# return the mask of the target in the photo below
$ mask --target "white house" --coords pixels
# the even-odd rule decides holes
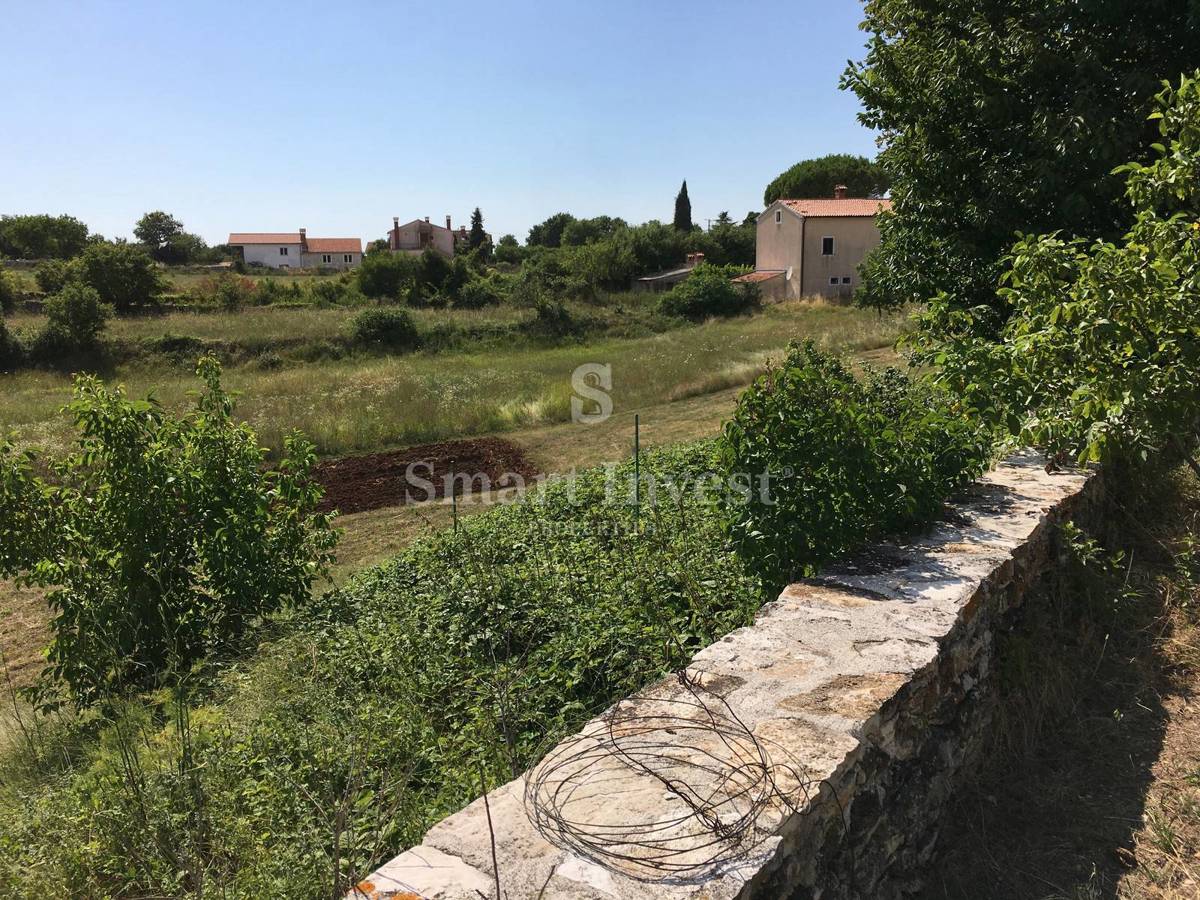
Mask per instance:
[[[297,268],[323,268],[346,269],[357,267],[362,262],[362,244],[360,238],[309,238],[302,227],[297,233],[231,233],[227,242],[230,247],[239,249],[247,265],[280,269]]]

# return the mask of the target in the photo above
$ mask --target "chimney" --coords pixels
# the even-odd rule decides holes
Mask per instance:
[[[300,241],[301,247],[303,252],[307,251],[306,229],[302,227],[299,230]]]
[[[425,223],[429,223],[430,222],[430,218],[429,216],[425,216],[424,219]]]
[[[447,215],[445,218],[446,228],[448,230],[452,230],[451,220],[451,216]]]
[[[393,216],[393,228],[388,235],[389,249],[394,250],[399,250],[400,233],[398,216]]]
[[[841,200],[847,199],[847,188],[844,184],[840,184],[834,187],[834,199]]]

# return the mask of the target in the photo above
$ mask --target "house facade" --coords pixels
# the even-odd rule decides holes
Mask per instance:
[[[227,242],[229,246],[239,248],[246,265],[279,269],[326,268],[343,270],[357,267],[362,261],[362,244],[360,238],[309,238],[305,228],[293,233],[231,233]]]
[[[427,249],[432,249],[448,258],[452,258],[459,248],[465,248],[469,241],[469,235],[465,226],[460,226],[458,230],[453,230],[450,216],[446,216],[444,228],[431,222],[429,217],[415,220],[402,225],[397,217],[393,217],[393,226],[388,233],[388,246],[390,251],[414,254],[422,253]]]
[[[850,198],[845,196],[845,188],[839,187],[831,199],[780,199],[771,204],[757,219],[755,272],[737,278],[734,282],[758,284],[765,300],[773,301],[808,296],[821,296],[835,299],[850,298],[858,284],[858,269],[864,258],[881,242],[875,216],[891,208],[891,200]]]

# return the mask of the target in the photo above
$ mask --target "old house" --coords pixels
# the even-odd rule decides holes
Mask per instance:
[[[891,208],[891,200],[848,198],[844,187],[838,186],[832,199],[780,199],[771,204],[757,219],[755,272],[736,278],[735,283],[758,283],[765,301],[808,296],[847,298],[851,296],[858,282],[858,266],[880,241],[876,215]]]
[[[685,263],[672,269],[637,278],[633,283],[633,291],[638,292],[662,292],[671,290],[674,286],[687,279],[697,265],[704,261],[705,254],[701,252],[687,254]]]
[[[238,248],[246,265],[282,269],[317,268],[350,269],[358,266],[362,260],[361,238],[308,238],[305,228],[293,233],[231,233],[227,242],[231,248]]]
[[[431,223],[429,217],[401,225],[398,217],[393,217],[393,227],[388,233],[388,247],[393,252],[403,252],[415,254],[423,253],[427,249],[432,249],[451,259],[457,250],[468,246],[469,234],[465,226],[460,226],[457,231],[452,228],[451,217],[446,215],[444,227]]]

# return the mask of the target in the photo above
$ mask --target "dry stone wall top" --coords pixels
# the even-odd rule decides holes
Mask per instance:
[[[950,508],[946,517],[918,539],[882,544],[817,578],[791,585],[761,610],[755,622],[699,652],[686,669],[617,704],[557,747],[533,769],[433,827],[420,845],[398,855],[359,885],[358,898],[495,898],[497,879],[504,898],[606,898],[899,897],[911,890],[934,849],[940,812],[956,787],[981,761],[994,697],[994,633],[1054,561],[1056,525],[1067,518],[1087,516],[1098,492],[1098,481],[1083,472],[1047,472],[1041,458],[1023,453],[1004,461]]]

